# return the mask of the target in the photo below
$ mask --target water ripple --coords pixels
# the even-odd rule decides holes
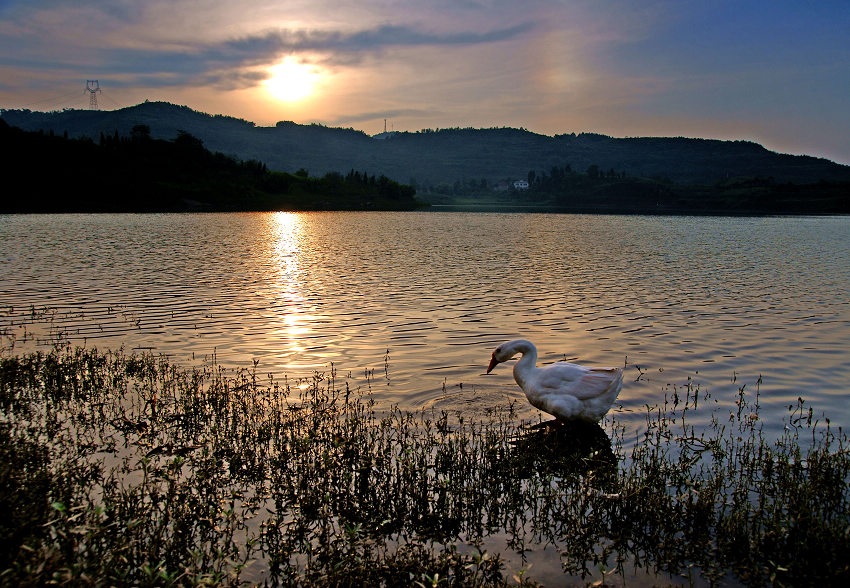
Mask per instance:
[[[720,218],[602,217],[569,215],[428,213],[282,213],[274,214],[0,216],[0,332],[20,350],[56,335],[93,345],[155,350],[189,366],[211,356],[233,368],[249,367],[258,359],[260,371],[296,378],[334,367],[372,388],[377,400],[410,408],[469,410],[518,398],[508,367],[483,375],[492,348],[506,339],[525,336],[539,344],[541,364],[566,359],[600,365],[625,365],[637,380],[625,382],[621,418],[639,425],[641,407],[660,401],[665,386],[697,381],[720,394],[731,394],[744,383],[752,388],[761,375],[762,406],[777,411],[800,395],[819,405],[836,422],[850,425],[846,386],[850,370],[850,218]],[[364,381],[365,370],[373,370],[375,381]],[[390,379],[373,386],[386,369]]]

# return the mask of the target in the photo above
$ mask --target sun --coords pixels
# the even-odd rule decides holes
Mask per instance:
[[[287,57],[281,62],[270,68],[270,77],[265,80],[264,84],[268,92],[276,99],[288,102],[300,101],[313,93],[320,78],[319,73],[314,66],[299,61],[291,57]]]

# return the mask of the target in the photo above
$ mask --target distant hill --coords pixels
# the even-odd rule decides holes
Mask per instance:
[[[548,136],[513,128],[432,130],[388,133],[376,139],[358,130],[280,122],[275,127],[261,127],[241,119],[198,112],[187,107],[161,102],[148,102],[115,111],[67,110],[47,113],[22,110],[1,110],[0,117],[12,126],[31,131],[51,131],[72,137],[129,136],[134,125],[148,125],[154,138],[171,140],[180,130],[201,139],[205,148],[242,160],[261,160],[269,169],[293,173],[301,168],[316,177],[331,172],[368,171],[417,188],[419,193],[439,191],[440,187],[475,183],[488,188],[505,179],[525,179],[532,170],[539,175],[565,166],[582,173],[592,166],[605,172],[688,185],[710,185],[736,178],[763,178],[778,183],[811,184],[819,182],[850,182],[850,167],[815,157],[778,154],[752,142],[677,138],[616,138],[589,133]]]

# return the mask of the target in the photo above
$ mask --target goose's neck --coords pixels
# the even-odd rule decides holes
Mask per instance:
[[[524,388],[524,385],[528,380],[536,368],[537,356],[537,351],[535,346],[531,343],[527,341],[519,341],[515,347],[517,352],[522,353],[522,355],[518,362],[513,366],[513,373],[515,380],[520,387]]]

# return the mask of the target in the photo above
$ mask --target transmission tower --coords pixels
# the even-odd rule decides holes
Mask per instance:
[[[97,93],[101,91],[98,80],[86,80],[86,89],[90,94],[90,101],[89,106],[91,110],[98,110]]]

